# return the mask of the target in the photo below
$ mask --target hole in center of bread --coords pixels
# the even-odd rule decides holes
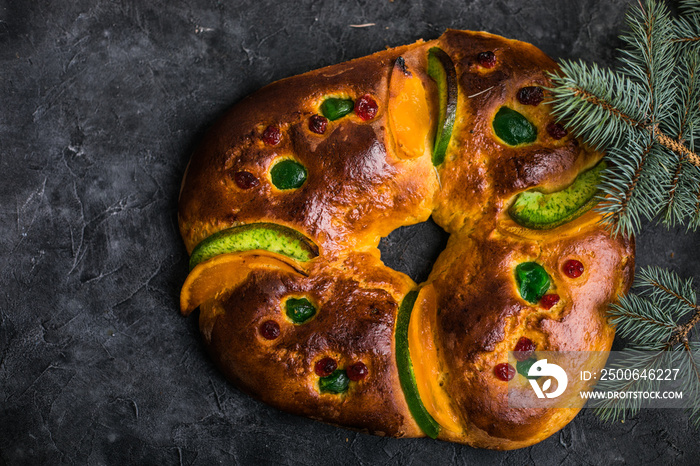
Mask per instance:
[[[413,225],[398,228],[382,239],[379,244],[382,260],[386,266],[406,274],[417,283],[421,283],[427,279],[438,256],[446,247],[449,235],[431,219],[427,221]]]

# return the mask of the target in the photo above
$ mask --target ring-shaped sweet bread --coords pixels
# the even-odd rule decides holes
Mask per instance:
[[[509,362],[509,351],[519,350],[531,361],[533,351],[609,351],[615,333],[605,319],[605,308],[629,287],[634,269],[633,244],[625,237],[612,238],[591,206],[598,201],[595,190],[602,154],[585,147],[553,119],[543,91],[556,64],[533,45],[481,32],[449,31],[438,39],[396,48],[272,83],[237,104],[214,125],[192,157],[184,178],[179,203],[179,224],[193,267],[182,291],[182,312],[200,308],[200,329],[210,353],[228,378],[243,390],[280,409],[338,425],[396,437],[429,436],[488,448],[509,449],[532,445],[560,429],[573,418],[581,407],[516,409],[507,404],[508,379],[528,383],[518,363]],[[451,236],[425,284],[418,285],[406,275],[386,267],[380,259],[379,240],[397,228],[427,220],[430,216]]]

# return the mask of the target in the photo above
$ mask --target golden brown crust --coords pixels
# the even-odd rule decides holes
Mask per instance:
[[[228,377],[247,392],[286,411],[378,434],[415,437],[423,434],[410,413],[399,381],[395,351],[395,322],[401,299],[417,285],[409,278],[384,266],[379,259],[378,240],[398,227],[426,220],[431,215],[452,236],[427,281],[433,285],[437,302],[434,337],[449,400],[460,416],[462,432],[443,430],[439,438],[488,448],[507,449],[528,446],[556,432],[572,419],[579,409],[509,409],[505,383],[496,379],[492,368],[505,360],[520,336],[528,335],[541,351],[609,351],[614,335],[604,316],[606,306],[629,288],[634,268],[634,246],[627,238],[612,238],[597,222],[599,216],[592,212],[551,231],[534,231],[517,226],[506,213],[516,194],[534,187],[547,191],[561,189],[602,157],[568,136],[556,141],[544,129],[553,120],[546,102],[536,106],[519,104],[515,94],[524,86],[549,86],[546,72],[556,70],[555,63],[532,45],[484,33],[449,30],[437,40],[392,49],[273,83],[240,102],[214,126],[193,156],[182,187],[179,208],[180,229],[188,251],[214,232],[239,224],[270,222],[289,226],[308,236],[321,247],[319,256],[308,264],[308,277],[271,270],[257,270],[224,297],[201,306],[200,327],[211,354]],[[428,48],[440,46],[455,62],[459,89],[457,119],[445,162],[435,171],[427,143],[424,155],[404,153],[390,128],[388,101],[392,72],[407,72],[420,79],[429,97],[431,126],[437,121],[436,86],[426,73]],[[546,268],[562,301],[548,312],[523,300],[516,290],[514,270],[517,263],[536,261]],[[369,93],[379,106],[377,115],[367,123],[353,114],[329,123],[324,135],[309,131],[308,120],[326,96],[358,98]],[[334,357],[342,369],[359,360],[370,369],[365,380],[353,382],[345,395],[320,393],[314,363],[325,356]],[[521,112],[539,129],[533,144],[509,147],[493,133],[492,118],[504,104]],[[269,171],[274,160],[293,157],[308,169],[308,181],[297,190],[280,191],[270,183]],[[287,297],[305,296],[318,306],[318,313],[309,323],[294,325],[285,315],[282,304]],[[561,273],[562,262],[574,258],[584,263],[584,275],[573,281]],[[232,176],[243,169],[259,179],[259,185],[246,190],[237,187]],[[260,136],[269,124],[279,125],[282,136],[279,145],[264,144]],[[259,328],[268,319],[280,323],[280,337],[266,341]],[[494,51],[498,66],[488,70],[478,65],[476,57],[482,51]],[[403,57],[406,66],[395,67],[397,57]]]
[[[398,305],[392,294],[402,295],[409,291],[412,285],[397,272],[393,273],[371,256],[352,254],[338,267],[318,262],[308,278],[273,272],[258,273],[222,301],[212,305],[222,307],[201,317],[208,320],[211,314],[217,314],[214,322],[200,323],[202,329],[212,328],[209,335],[204,331],[210,353],[228,377],[243,389],[262,400],[289,412],[382,435],[415,437],[422,433],[413,420],[403,399],[397,373],[393,335]],[[319,377],[314,374],[314,363],[325,357],[333,357],[341,369],[361,360],[369,369],[368,376],[363,380],[352,384],[346,394],[340,395],[319,392]],[[319,308],[319,313],[309,322],[296,326],[285,317],[281,302],[288,296],[305,296]],[[265,340],[258,331],[261,324],[270,319],[277,321],[282,329],[280,337],[272,341]],[[373,279],[384,278],[383,289],[373,287],[363,279],[365,275]],[[362,274],[355,273],[358,267],[362,269]]]
[[[461,440],[471,444],[501,449],[519,448],[546,438],[569,422],[578,411],[555,408],[532,409],[510,408],[508,404],[508,385],[498,380],[493,372],[493,367],[508,360],[508,352],[513,351],[519,338],[525,335],[536,343],[538,351],[609,351],[615,333],[607,323],[604,312],[608,304],[630,286],[633,269],[633,245],[627,240],[613,239],[593,223],[595,214],[590,214],[545,234],[540,234],[536,241],[493,230],[487,235],[474,234],[466,241],[442,254],[450,254],[449,263],[438,276],[429,278],[437,291],[439,310],[437,335],[441,342],[449,392],[467,421],[466,435]],[[549,311],[526,302],[518,295],[513,271],[518,263],[535,261],[543,266],[551,277],[554,285],[549,291],[560,295],[561,301]],[[584,275],[575,279],[569,278],[562,273],[562,264],[571,259],[581,260],[585,268]]]
[[[366,57],[279,81],[269,85],[242,101],[216,124],[193,156],[180,197],[179,214],[182,234],[189,252],[200,241],[214,232],[233,225],[264,221],[280,223],[301,231],[326,250],[352,249],[377,247],[379,239],[400,226],[426,220],[431,212],[431,198],[436,184],[430,160],[403,161],[387,155],[386,104],[389,75],[395,60],[409,48],[400,47]],[[354,99],[369,93],[379,104],[379,114],[366,124],[353,115],[329,123],[325,136],[312,133],[308,127],[308,118],[316,113],[324,96],[349,96]],[[281,157],[293,157],[308,169],[308,181],[299,189],[292,192],[280,191],[264,181],[256,189],[240,190],[233,182],[233,173],[242,170],[249,171],[261,180],[268,180],[271,162]],[[271,123],[279,124],[283,135],[279,145],[272,147],[260,141],[260,134]]]
[[[459,79],[459,93],[458,116],[448,157],[440,170],[442,187],[437,194],[434,220],[451,233],[464,227],[473,228],[476,219],[498,207],[493,204],[509,200],[515,193],[536,186],[548,189],[569,185],[581,169],[590,165],[601,155],[583,150],[572,136],[555,141],[545,130],[546,125],[553,120],[548,105],[531,106],[519,103],[516,97],[518,90],[527,86],[547,86],[551,84],[546,74],[557,69],[555,63],[541,51],[530,44],[484,33],[472,33],[450,30],[438,39],[438,44],[453,58]],[[493,119],[500,107],[505,105],[523,114],[538,127],[538,137],[534,143],[512,147],[505,144],[496,137],[492,128]],[[481,51],[493,51],[497,57],[497,67],[486,69],[478,65],[476,58]]]

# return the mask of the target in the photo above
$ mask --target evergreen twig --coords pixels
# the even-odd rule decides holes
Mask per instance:
[[[551,76],[553,84],[549,91],[554,114],[590,146],[606,152],[609,168],[603,173],[597,210],[603,214],[603,220],[614,234],[634,235],[639,232],[644,220],[657,220],[667,226],[685,225],[688,230],[696,230],[700,225],[700,50],[700,0],[680,0],[679,5],[680,17],[673,17],[664,1],[647,0],[629,9],[627,16],[627,29],[621,37],[624,46],[620,51],[619,67],[614,71],[581,62],[561,61],[561,72]],[[689,411],[695,424],[700,426],[700,343],[694,341],[700,321],[700,310],[691,280],[682,280],[673,272],[650,266],[639,272],[635,287],[637,292],[621,298],[609,311],[611,322],[630,345],[624,352],[626,356],[622,369],[632,366],[640,370],[678,368],[683,384],[683,396],[691,401]],[[613,420],[636,414],[643,404],[641,398],[612,398],[598,401],[597,412],[603,420]],[[657,391],[660,385],[659,379],[646,378],[601,381],[596,388],[603,391]]]
[[[628,369],[632,367],[641,371],[675,368],[679,369],[678,381],[682,381],[683,396],[691,403],[688,410],[694,423],[700,426],[700,345],[691,340],[691,334],[700,322],[700,306],[697,302],[692,280],[682,280],[674,273],[654,267],[641,270],[635,284],[638,293],[623,297],[610,310],[611,320],[620,335],[628,339],[631,346],[623,351],[625,361],[611,364],[611,368]],[[642,406],[640,398],[615,398],[601,400],[595,405],[598,416],[605,421],[621,419],[635,415]],[[661,384],[659,380],[645,377],[636,379],[603,380],[596,386],[596,390],[621,392],[636,391],[659,391]]]
[[[552,76],[553,87],[549,89],[555,115],[593,147],[607,151],[610,163],[601,187],[606,197],[597,207],[614,233],[633,234],[639,232],[643,220],[657,219],[669,227],[681,224],[694,231],[700,226],[700,158],[695,141],[700,135],[700,1],[685,0],[680,3],[681,17],[673,18],[664,2],[648,0],[630,9],[627,18],[627,31],[621,37],[625,47],[621,50],[620,65],[616,72],[580,62],[562,61],[560,73]]]
[[[632,235],[640,231],[643,221],[657,219],[668,227],[684,223],[689,231],[700,227],[700,159],[697,142],[700,138],[700,0],[683,0],[679,2],[680,17],[674,18],[662,1],[648,0],[630,9],[627,16],[627,31],[621,38],[625,46],[621,51],[620,67],[613,71],[580,62],[562,61],[560,74],[552,76],[553,87],[549,89],[554,113],[591,146],[606,151],[609,168],[604,172],[598,209],[614,234]],[[639,371],[678,368],[683,385],[683,394],[690,402],[689,412],[694,423],[700,427],[700,343],[692,340],[700,323],[700,310],[691,280],[682,280],[674,273],[654,267],[639,271],[635,286],[636,292],[623,297],[609,309],[610,319],[620,335],[628,340],[630,346],[624,350],[624,367],[612,362],[611,369],[636,367]],[[615,420],[636,414],[642,406],[642,398],[611,398],[598,401],[596,409],[602,420]],[[602,380],[595,389],[603,391],[657,391],[661,385],[659,379],[646,378]]]

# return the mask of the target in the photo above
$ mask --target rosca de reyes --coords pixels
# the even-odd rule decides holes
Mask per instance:
[[[547,73],[557,71],[556,64],[533,45],[485,33],[450,30],[435,40],[404,46],[274,82],[239,102],[214,125],[191,157],[179,198],[179,227],[190,256],[190,271],[180,295],[184,315],[200,307],[199,326],[208,350],[228,379],[247,393],[282,410],[345,427],[393,437],[432,437],[486,448],[507,449],[525,447],[550,436],[571,421],[581,407],[516,409],[508,404],[508,386],[515,382],[527,386],[526,373],[539,351],[608,351],[615,333],[606,320],[606,307],[629,288],[634,268],[634,246],[630,239],[610,236],[593,206],[601,199],[596,186],[606,166],[601,154],[586,147],[553,118],[546,100]],[[420,284],[382,264],[378,243],[398,227],[425,221],[430,217],[451,236],[426,282]],[[508,358],[511,351],[520,351],[517,363]]]

